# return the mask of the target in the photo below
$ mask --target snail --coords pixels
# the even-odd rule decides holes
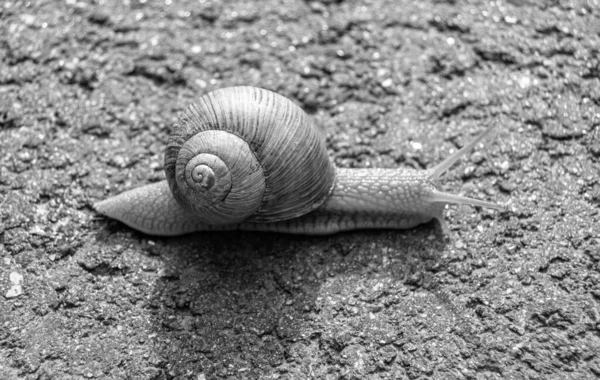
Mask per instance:
[[[327,153],[324,141],[305,113],[295,103],[283,96],[267,90],[253,87],[232,87],[216,90],[202,97],[181,114],[166,147],[164,163],[167,180],[133,189],[99,202],[93,206],[99,213],[122,222],[135,229],[150,235],[174,236],[199,231],[248,230],[314,235],[322,235],[357,229],[405,229],[437,219],[446,231],[443,213],[446,204],[465,204],[503,210],[502,205],[440,191],[437,184],[441,175],[493,130],[493,125],[438,165],[428,170],[402,169],[350,169],[334,167]]]

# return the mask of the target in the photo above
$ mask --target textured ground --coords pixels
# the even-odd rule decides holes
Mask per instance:
[[[600,376],[600,5],[599,1],[402,1],[398,0],[296,1],[41,1],[0,1],[0,379],[308,379],[586,379]],[[326,135],[328,148],[338,167],[431,167],[496,118],[500,121],[499,133],[445,176],[444,189],[510,205],[507,213],[453,206],[446,212],[450,232],[444,237],[435,222],[409,231],[352,232],[319,239],[255,233],[215,233],[167,239],[148,237],[100,217],[91,209],[91,203],[135,186],[163,179],[162,151],[177,114],[196,97],[212,89],[239,84],[261,86],[291,97],[310,113]]]

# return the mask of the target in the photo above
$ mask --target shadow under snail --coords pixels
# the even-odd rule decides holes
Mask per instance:
[[[437,219],[445,230],[443,211],[446,204],[465,204],[502,210],[503,206],[438,190],[437,182],[441,175],[492,131],[492,126],[434,168],[425,170],[403,169],[347,169],[334,167],[329,157],[323,140],[304,112],[292,101],[271,91],[252,87],[232,87],[214,91],[202,97],[183,112],[175,126],[165,151],[165,169],[167,180],[133,189],[95,204],[94,208],[101,214],[120,221],[137,230],[152,235],[174,236],[198,231],[249,230],[314,235],[322,235],[357,229],[405,229]]]

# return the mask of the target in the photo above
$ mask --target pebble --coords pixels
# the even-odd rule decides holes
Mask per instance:
[[[11,287],[4,296],[8,299],[10,299],[15,298],[21,295],[23,291],[21,284],[23,279],[23,276],[17,272],[11,272],[9,276],[9,279],[12,286]]]

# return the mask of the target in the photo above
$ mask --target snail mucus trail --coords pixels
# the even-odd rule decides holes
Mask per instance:
[[[327,153],[323,139],[304,112],[292,101],[271,91],[252,87],[232,87],[214,91],[200,98],[183,113],[174,127],[165,152],[165,172],[168,180],[139,187],[109,198],[93,205],[98,212],[144,233],[152,235],[174,236],[199,231],[248,230],[314,235],[323,235],[355,229],[405,229],[437,219],[445,230],[443,211],[446,204],[464,204],[502,210],[504,206],[441,191],[437,183],[441,175],[492,131],[492,126],[435,167],[425,170],[403,169],[351,169],[334,167]]]

